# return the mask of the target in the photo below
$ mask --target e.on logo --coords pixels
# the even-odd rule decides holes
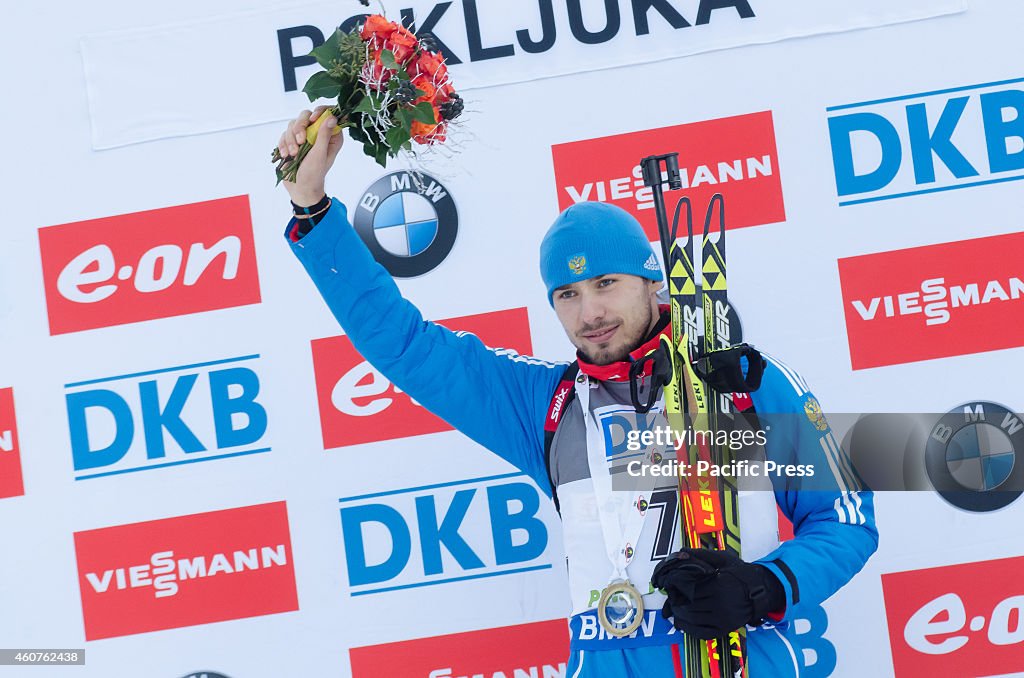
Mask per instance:
[[[258,303],[260,296],[248,195],[39,228],[39,238],[50,331],[52,335]]]
[[[277,502],[78,532],[74,536],[86,640],[91,640],[297,610],[298,605],[286,504]]]
[[[394,678],[515,678],[526,676],[533,678],[565,678],[565,662],[568,655],[568,635],[565,619],[555,620],[432,637],[379,645],[351,648],[349,652],[353,678],[376,678],[381,675]]]
[[[0,498],[19,496],[24,494],[21,465],[14,406],[13,388],[0,388]]]
[[[346,335],[313,340],[311,344],[316,385],[325,449],[452,430],[451,426],[422,407],[395,386],[358,353]],[[477,336],[485,345],[510,347],[506,349],[492,349],[497,355],[519,360],[532,360],[524,355],[532,351],[527,311],[524,307],[489,313],[437,321],[439,325],[455,331],[469,332]]]
[[[896,678],[933,676],[966,677],[993,673],[1008,674],[1024,670],[1024,586],[1019,575],[1024,567],[1024,556],[883,575],[882,580]]]
[[[714,193],[720,192],[725,196],[728,210],[727,227],[737,228],[785,221],[785,214],[772,111],[754,113],[555,145],[552,152],[560,210],[582,201],[607,202],[622,207],[638,218],[652,241],[658,239],[651,189],[644,187],[639,162],[645,156],[678,151],[683,191],[669,194],[670,209],[674,209],[676,194],[690,196],[700,214]]]
[[[840,259],[838,265],[853,370],[1024,346],[1024,333],[1013,331],[1024,323],[1024,233],[1020,232]]]

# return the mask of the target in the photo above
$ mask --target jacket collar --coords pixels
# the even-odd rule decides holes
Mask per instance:
[[[597,365],[587,362],[577,351],[577,361],[581,372],[594,379],[602,381],[629,381],[629,369],[633,363],[639,360],[658,347],[661,335],[671,335],[669,305],[659,305],[660,319],[651,332],[637,348],[630,352],[628,360],[619,361],[603,365]],[[645,378],[650,376],[652,361],[647,361],[644,365],[641,376]]]

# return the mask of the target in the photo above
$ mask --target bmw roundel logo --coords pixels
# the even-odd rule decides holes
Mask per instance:
[[[458,212],[449,190],[432,177],[422,172],[400,171],[383,176],[368,188],[360,198],[353,220],[353,226],[377,261],[383,265],[392,276],[406,278],[422,275],[436,268],[447,256],[454,245],[458,230]]]
[[[931,429],[926,448],[926,465],[929,478],[937,491],[945,500],[962,509],[978,512],[993,511],[1010,504],[1024,492],[1024,462],[1016,462],[1017,450],[1024,452],[1024,421],[1001,404],[985,401],[974,401],[948,411]]]

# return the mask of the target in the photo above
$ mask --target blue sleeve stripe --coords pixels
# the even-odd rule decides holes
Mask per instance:
[[[862,501],[858,492],[859,486],[855,481],[851,482],[852,474],[848,477],[843,474],[847,467],[844,466],[845,457],[839,449],[830,430],[826,435],[822,436],[819,441],[831,469],[841,491],[840,496],[835,502],[835,509],[841,523],[866,524],[866,519],[861,511]]]
[[[841,490],[848,491],[855,491],[861,489],[852,470],[843,462],[847,462],[846,455],[842,453],[838,446],[832,433],[829,431],[820,438],[820,442]]]
[[[767,354],[761,353],[765,358],[778,368],[780,372],[784,375],[793,387],[799,397],[810,390],[801,376],[783,363],[777,359]]]
[[[839,469],[831,447],[827,441],[828,436],[822,436],[819,440],[820,445],[840,491],[846,493],[849,489],[846,480],[841,473]]]
[[[508,348],[490,347],[485,344],[484,347],[497,356],[509,358],[512,362],[516,362],[542,366],[554,369],[557,368],[563,369],[570,363],[564,362],[553,362],[534,357],[521,354],[514,349]],[[479,339],[474,333],[463,330],[455,331],[455,335],[459,337],[472,336]]]
[[[863,489],[857,475],[853,470],[849,456],[842,451],[838,445],[830,429],[828,433],[829,442],[835,452],[840,462],[840,467],[852,490],[858,490]]]
[[[834,501],[834,508],[839,518],[839,522],[845,524],[862,525],[867,523],[866,519],[861,509],[863,504],[861,497],[859,492],[844,492]]]
[[[866,524],[866,518],[863,514],[861,510],[863,502],[860,496],[860,493],[855,491],[851,493],[855,501],[855,508],[858,518],[858,524]]]

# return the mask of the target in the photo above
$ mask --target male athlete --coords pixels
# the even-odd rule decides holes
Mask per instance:
[[[550,303],[577,352],[578,377],[565,366],[490,349],[471,333],[456,333],[423,319],[350,226],[345,205],[325,194],[325,178],[342,145],[343,135],[321,133],[300,167],[295,182],[284,182],[296,212],[284,235],[358,352],[398,387],[467,436],[529,474],[556,503],[562,519],[572,604],[570,655],[567,676],[667,678],[683,676],[679,630],[702,639],[719,638],[746,625],[750,674],[754,678],[799,676],[804,658],[791,622],[801,605],[816,606],[849,582],[877,547],[872,494],[862,491],[803,380],[789,368],[769,357],[760,387],[750,395],[757,413],[788,413],[768,435],[764,453],[771,459],[814,464],[817,491],[755,491],[739,494],[743,559],[724,552],[682,548],[677,529],[667,543],[657,513],[677,523],[671,483],[659,513],[651,500],[642,521],[630,517],[637,507],[623,504],[619,515],[606,515],[620,493],[608,493],[604,480],[623,469],[620,450],[604,449],[611,420],[637,415],[630,396],[629,366],[656,346],[670,319],[656,298],[664,276],[639,223],[622,209],[594,201],[571,206],[560,214],[540,244],[540,269]],[[632,583],[644,600],[643,625],[629,637],[613,637],[598,623],[595,601],[617,574]],[[278,142],[282,156],[295,156],[309,123],[322,113],[323,107],[292,120]],[[793,524],[795,538],[779,544],[776,505]],[[545,424],[554,419],[559,424],[545,446]],[[333,132],[337,122],[331,117],[323,125]],[[639,536],[628,536],[634,524]]]

